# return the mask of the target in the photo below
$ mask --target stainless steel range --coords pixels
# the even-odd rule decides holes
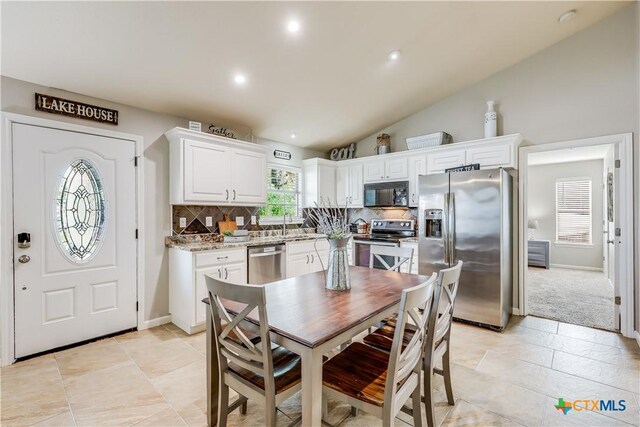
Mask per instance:
[[[371,233],[366,235],[360,234],[354,235],[354,261],[356,266],[364,266],[368,268],[370,260],[370,249],[371,245],[390,246],[398,247],[402,239],[410,237],[415,237],[415,220],[373,220],[371,226]],[[374,261],[374,267],[384,269],[384,266],[378,261]],[[392,265],[394,263],[391,259],[386,261]]]

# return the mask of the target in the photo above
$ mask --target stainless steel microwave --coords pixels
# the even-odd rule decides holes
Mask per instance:
[[[409,185],[408,181],[399,181],[395,182],[389,182],[381,183],[365,184],[364,189],[364,207],[375,207],[382,208],[387,207],[404,208],[408,207],[409,201],[408,192],[409,194]]]

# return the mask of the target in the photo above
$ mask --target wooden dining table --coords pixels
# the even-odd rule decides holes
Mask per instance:
[[[270,283],[265,285],[268,322],[272,341],[301,356],[302,371],[301,395],[302,411],[302,426],[320,426],[322,421],[322,367],[324,355],[385,318],[397,312],[402,291],[427,281],[429,277],[362,267],[350,267],[351,289],[347,291],[334,291],[325,289],[325,277],[322,271]],[[217,424],[219,377],[215,337],[210,311],[207,307],[206,331],[207,351],[207,418],[209,427]],[[256,313],[250,313],[242,327],[259,332]],[[223,306],[231,313],[239,313],[245,305],[226,301]]]

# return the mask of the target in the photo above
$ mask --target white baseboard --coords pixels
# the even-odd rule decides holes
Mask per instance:
[[[512,315],[516,315],[519,316],[521,315],[520,312],[519,308],[513,307],[512,308]]]
[[[148,320],[145,320],[142,326],[141,330],[147,329],[165,324],[170,323],[171,321],[171,315],[165,315],[167,316],[163,316]]]
[[[582,266],[567,265],[561,264],[550,264],[550,267],[570,269],[577,270],[594,271],[603,272],[603,268],[592,267]]]

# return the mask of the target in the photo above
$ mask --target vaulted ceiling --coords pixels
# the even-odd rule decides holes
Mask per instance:
[[[251,127],[257,136],[320,149],[360,139],[502,69],[516,63],[627,6],[629,2],[510,2],[2,2],[2,74],[7,76],[155,111],[185,117],[216,119]],[[559,24],[560,14],[576,8],[576,18]],[[300,24],[299,32],[287,31],[291,19]],[[393,50],[400,50],[400,57],[393,62],[388,56]],[[239,73],[247,80],[241,84],[234,82]]]

